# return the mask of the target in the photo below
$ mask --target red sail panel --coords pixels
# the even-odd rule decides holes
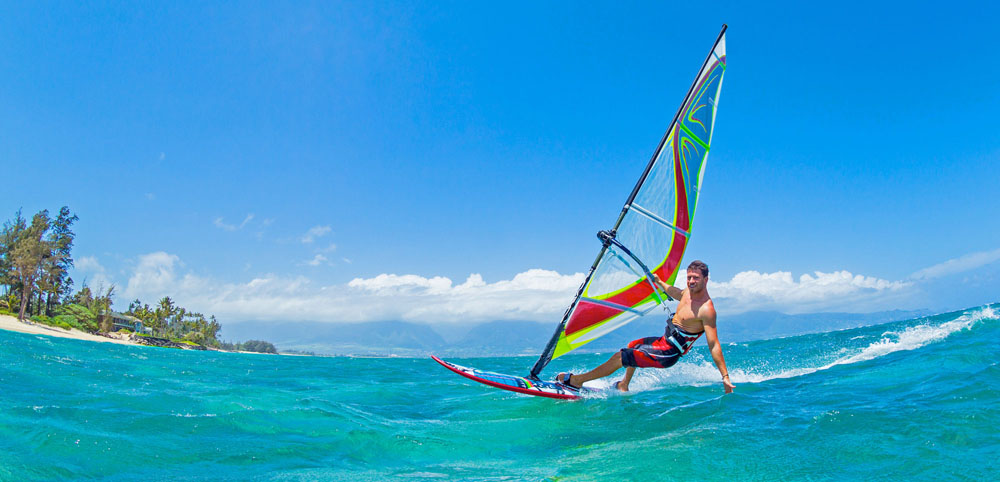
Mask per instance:
[[[621,314],[622,310],[581,299],[577,304],[571,317],[565,328],[565,333],[567,336],[579,331],[600,323],[616,315]]]
[[[591,302],[584,299],[580,299],[565,327],[564,332],[567,336],[600,324],[624,311],[619,309]],[[643,280],[619,293],[601,300],[623,306],[633,307],[649,297],[652,293],[652,287],[643,277]],[[665,281],[674,273],[679,265],[685,249],[687,239],[678,233],[674,233],[673,243],[667,257],[659,268],[655,269],[655,273]]]
[[[687,238],[680,234],[675,232],[673,235],[673,241],[669,252],[662,265],[653,271],[658,276],[664,281],[668,283],[673,283],[671,277],[676,275],[677,271],[686,248]]]

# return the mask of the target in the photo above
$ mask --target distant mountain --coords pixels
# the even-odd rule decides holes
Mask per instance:
[[[481,324],[473,327],[457,345],[449,347],[446,353],[469,356],[476,355],[501,355],[536,354],[540,352],[554,332],[556,324],[532,322],[528,321],[499,321]]]
[[[501,321],[459,326],[452,324],[430,325],[399,321],[384,321],[364,323],[281,322],[249,322],[226,324],[221,334],[223,339],[237,341],[260,339],[271,342],[281,350],[291,350],[333,355],[402,356],[425,356],[431,354],[446,356],[489,356],[539,354],[553,333],[557,324],[526,321]],[[844,313],[819,313],[791,315],[777,312],[750,312],[729,316],[721,315],[718,324],[720,339],[725,343],[764,339],[852,328],[931,315],[929,310],[895,311],[862,314]],[[581,348],[581,352],[614,352],[631,340],[643,337],[662,335],[666,317],[664,311],[635,321],[616,331]]]

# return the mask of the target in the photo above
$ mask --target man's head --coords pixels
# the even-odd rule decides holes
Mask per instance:
[[[708,265],[699,260],[696,260],[691,262],[687,268],[687,285],[691,293],[694,294],[702,292],[706,287],[709,275]]]

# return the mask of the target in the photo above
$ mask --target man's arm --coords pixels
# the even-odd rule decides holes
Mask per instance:
[[[678,288],[671,285],[668,285],[664,282],[654,273],[652,273],[653,279],[654,282],[661,287],[662,290],[675,300],[680,300],[684,291]]]
[[[721,374],[725,389],[725,393],[732,393],[734,386],[731,382],[729,376],[722,351],[721,344],[718,340],[716,322],[716,313],[713,307],[706,306],[699,310],[699,316],[703,321],[704,329],[706,336],[706,340],[710,350],[713,359]],[[702,313],[703,311],[708,313]]]

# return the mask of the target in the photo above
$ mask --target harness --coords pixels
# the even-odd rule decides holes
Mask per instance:
[[[667,326],[665,330],[664,338],[672,344],[684,355],[688,352],[704,331],[695,334],[689,333],[676,326],[672,321],[675,313],[671,313],[667,320]]]

